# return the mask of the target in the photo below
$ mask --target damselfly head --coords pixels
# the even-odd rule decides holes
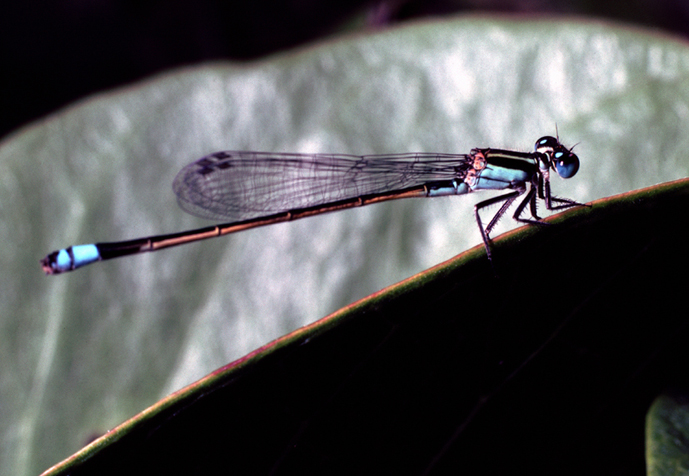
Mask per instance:
[[[557,138],[550,136],[545,136],[537,140],[535,146],[535,151],[547,155],[550,159],[551,163],[551,167],[557,171],[558,175],[563,178],[569,178],[575,175],[579,168],[579,160],[576,154],[562,145]]]
[[[536,152],[542,153],[551,156],[554,150],[562,146],[557,138],[550,136],[544,136],[537,140],[534,147]]]
[[[552,162],[552,166],[562,178],[570,178],[576,174],[579,168],[579,160],[576,154],[572,153],[571,150],[567,149],[563,146],[561,146],[554,151],[551,157]]]

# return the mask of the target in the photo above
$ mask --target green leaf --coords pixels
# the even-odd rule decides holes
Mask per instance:
[[[355,36],[248,64],[211,64],[168,73],[124,89],[95,96],[6,138],[0,146],[2,235],[0,297],[3,304],[0,391],[1,473],[34,474],[76,451],[93,435],[102,433],[174,391],[271,340],[384,287],[449,258],[480,241],[472,216],[473,196],[383,204],[242,233],[223,239],[95,265],[64,276],[43,277],[37,261],[50,251],[72,244],[126,239],[207,225],[177,209],[169,187],[178,169],[206,153],[227,149],[367,154],[412,151],[463,152],[484,146],[530,150],[535,139],[558,129],[563,143],[576,145],[583,166],[576,178],[552,184],[556,195],[584,201],[688,175],[687,145],[689,54],[685,43],[641,31],[598,23],[547,20],[533,21],[473,17],[415,24],[370,35]],[[483,309],[459,289],[457,305],[472,314]]]
[[[683,270],[689,263],[689,250],[669,219],[689,207],[689,178],[685,180],[594,202],[592,208],[580,208],[558,216],[557,225],[540,232],[522,228],[497,243],[504,262],[492,269],[482,251],[473,250],[284,337],[180,391],[108,434],[49,474],[116,474],[157,471],[167,474],[214,474],[230,468],[236,473],[311,474],[386,472],[397,474],[518,473],[551,474],[564,463],[575,474],[627,474],[644,471],[641,428],[650,396],[665,384],[657,376],[668,373],[672,362],[688,362],[686,314],[674,312],[685,302],[675,275],[660,272],[670,260]],[[638,226],[642,229],[619,240],[620,231]],[[636,273],[655,278],[651,281],[638,279]]]
[[[689,403],[685,394],[671,392],[659,396],[654,402],[649,411],[646,430],[648,471],[649,476],[661,476],[689,474]]]

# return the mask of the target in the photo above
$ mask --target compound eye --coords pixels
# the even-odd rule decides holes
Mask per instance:
[[[577,156],[570,151],[562,147],[552,154],[552,165],[560,176],[565,179],[570,178],[576,174],[579,168],[579,160]]]
[[[535,151],[541,153],[550,155],[557,147],[562,147],[557,138],[550,136],[544,136],[537,140],[535,144]]]

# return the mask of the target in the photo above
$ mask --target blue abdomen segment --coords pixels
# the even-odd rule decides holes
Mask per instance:
[[[490,166],[481,171],[473,190],[497,190],[509,188],[512,184],[519,183],[524,183],[531,180],[532,174],[524,170],[519,169]]]
[[[77,245],[56,251],[47,256],[42,262],[45,271],[51,274],[57,274],[75,269],[97,261],[101,259],[100,253],[96,245],[91,244],[85,245]]]

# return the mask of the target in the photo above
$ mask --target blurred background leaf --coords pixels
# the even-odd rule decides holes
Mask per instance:
[[[216,63],[172,72],[86,100],[6,137],[0,147],[3,246],[1,375],[0,380],[0,472],[32,475],[74,452],[89,439],[153,404],[156,400],[274,338],[394,282],[448,258],[479,241],[468,198],[387,204],[240,234],[225,239],[149,255],[99,264],[71,275],[49,278],[41,275],[37,260],[53,249],[81,242],[125,239],[208,224],[178,211],[169,185],[181,166],[207,153],[226,148],[279,151],[365,153],[416,151],[465,152],[478,145],[529,150],[536,138],[558,129],[565,144],[576,143],[583,167],[575,179],[555,182],[556,194],[583,201],[687,175],[688,49],[683,41],[627,27],[576,20],[462,17],[347,37],[252,63]],[[8,65],[5,71],[31,71],[30,92],[48,109],[69,101],[68,86],[91,74],[75,66],[97,67],[80,50],[38,34],[21,41],[21,47],[47,52],[60,47],[67,73],[38,60],[30,49],[16,56],[28,64],[43,64],[40,71]],[[2,109],[12,129],[31,116],[12,112],[31,109],[26,89],[9,87],[3,99],[23,104]],[[155,56],[155,33],[150,33],[151,42],[118,38],[147,58]],[[77,44],[89,44],[88,38],[112,37],[95,22]],[[105,81],[85,88],[72,97],[116,83]],[[114,59],[97,41],[93,44],[100,57]],[[153,70],[199,58],[160,62]],[[118,80],[127,81],[151,71],[142,69]],[[60,90],[57,98],[41,100],[49,89]]]
[[[686,389],[675,388],[670,391],[666,391],[654,401],[649,411],[646,438],[646,455],[648,463],[648,476],[667,476],[689,473],[689,419],[689,407]]]
[[[27,123],[90,93],[104,90],[179,66],[220,59],[249,60],[347,31],[369,31],[412,20],[478,12],[527,15],[570,15],[619,21],[654,28],[686,37],[689,32],[689,8],[685,0],[610,0],[603,2],[583,0],[333,0],[326,2],[315,0],[255,0],[238,4],[215,0],[146,0],[136,2],[121,0],[78,1],[70,0],[56,0],[42,3],[11,2],[5,5],[0,20],[0,44],[5,45],[2,52],[4,74],[0,76],[2,90],[10,93],[0,96],[0,136],[22,124]]]

